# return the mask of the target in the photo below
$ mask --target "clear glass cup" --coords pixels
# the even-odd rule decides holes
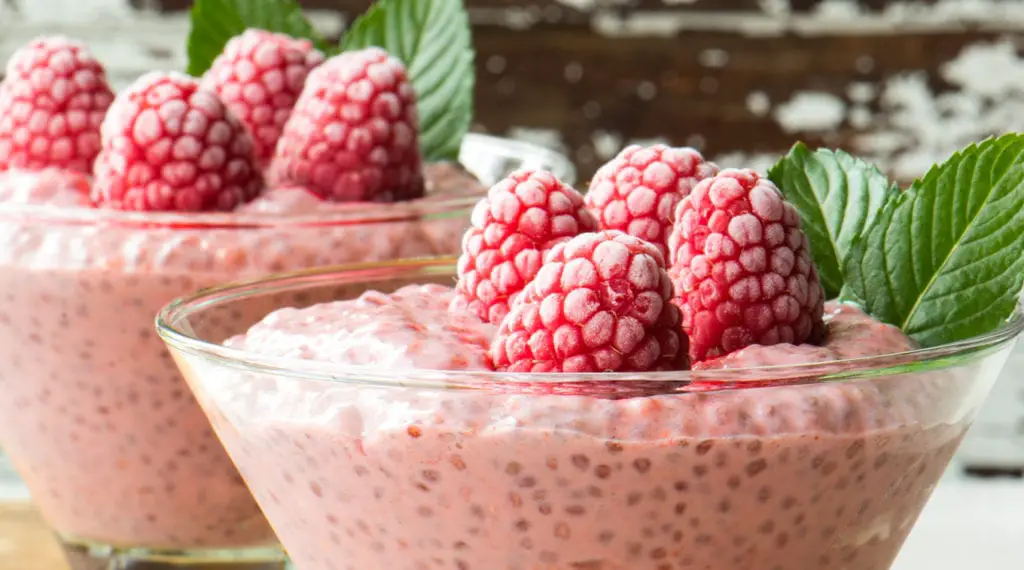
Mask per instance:
[[[1024,478],[1024,373],[1024,343],[1018,342],[1011,353],[1007,363],[972,428],[966,436],[957,456],[957,462],[968,475],[981,477]]]
[[[152,318],[159,308],[178,296],[225,281],[317,266],[456,253],[472,207],[482,192],[476,185],[463,195],[397,204],[352,204],[331,212],[296,215],[234,214],[146,214],[8,204],[0,205],[0,361],[0,444],[28,487],[34,501],[62,541],[75,570],[139,568],[206,568],[208,563],[224,570],[280,568],[284,557],[275,537],[153,329]],[[488,183],[518,167],[546,168],[571,181],[574,174],[568,160],[539,147],[474,134],[465,139],[461,163]]]
[[[16,500],[22,497],[26,493],[21,480],[18,476],[5,453],[0,448],[0,502],[7,501]]]
[[[157,329],[273,527],[300,570],[374,570],[434,568],[526,570],[750,570],[887,570],[1006,360],[1012,341],[1024,327],[1020,315],[988,335],[947,346],[879,357],[798,366],[639,374],[544,375],[418,370],[403,372],[270,357],[223,346],[223,341],[246,330],[273,309],[355,297],[368,290],[389,292],[411,283],[453,283],[452,259],[423,259],[302,272],[203,291],[170,304],[158,316]],[[773,385],[737,389],[733,383],[772,379]],[[697,380],[704,391],[687,390]]]

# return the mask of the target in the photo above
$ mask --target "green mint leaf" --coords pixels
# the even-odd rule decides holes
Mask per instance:
[[[447,160],[457,158],[462,139],[469,128],[473,115],[473,93],[475,82],[474,54],[468,17],[462,0],[380,0],[354,22],[343,38],[342,50],[352,50],[375,46],[385,49],[405,63],[418,98],[418,108],[420,124],[420,145],[426,160]]]
[[[195,0],[191,12],[191,27],[187,48],[189,74],[198,77],[207,71],[216,57],[221,53],[227,41],[251,27],[311,40],[322,50],[325,43],[305,16],[297,0]]]
[[[798,143],[768,171],[768,177],[780,188],[787,200],[794,204],[802,219],[802,225],[811,245],[812,254],[827,298],[834,298],[839,295],[846,281],[843,269],[843,264],[855,237],[873,222],[886,200],[899,190],[876,167],[839,150],[834,151],[823,149],[812,151],[802,143]]]
[[[977,336],[999,326],[1014,312],[1024,279],[1024,134],[1010,134],[967,147],[930,171],[907,190],[888,201],[867,233],[857,239],[847,259],[846,270],[851,290],[873,317],[897,326],[924,346],[933,346]]]

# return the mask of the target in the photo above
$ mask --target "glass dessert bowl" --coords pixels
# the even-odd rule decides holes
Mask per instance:
[[[390,568],[661,570],[670,568],[884,570],[889,567],[1003,365],[1024,322],[1017,314],[996,331],[965,341],[927,349],[909,349],[902,334],[850,307],[828,306],[829,341],[815,349],[842,359],[800,362],[799,347],[768,347],[747,366],[688,371],[602,374],[518,374],[473,370],[489,325],[446,315],[455,273],[451,259],[427,259],[308,271],[206,290],[178,300],[161,311],[156,326],[223,443],[299,570],[371,570]]]
[[[293,196],[274,190],[237,212],[197,214],[123,212],[74,207],[79,191],[65,186],[66,176],[55,172],[7,175],[0,210],[0,353],[7,363],[0,374],[0,441],[45,517],[65,543],[75,568],[93,568],[91,559],[159,559],[172,561],[233,560],[276,568],[282,559],[277,541],[152,328],[152,317],[164,303],[194,290],[247,276],[327,265],[455,253],[470,212],[491,179],[477,181],[453,164],[427,165],[428,196],[418,201],[384,204],[320,202],[292,189]],[[494,168],[530,165],[557,170],[571,178],[571,165],[546,149],[479,135],[466,137],[461,158],[467,170],[489,176],[506,174]]]

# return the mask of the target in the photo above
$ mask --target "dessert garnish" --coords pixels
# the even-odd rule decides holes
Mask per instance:
[[[253,143],[249,132],[214,93],[200,88],[199,81],[187,75],[171,72],[149,72],[116,97],[102,125],[102,149],[94,168],[93,201],[102,206],[123,210],[148,211],[229,211],[255,198],[263,190],[263,180],[253,152]]]
[[[536,276],[516,298],[493,340],[491,354],[495,366],[513,372],[617,372],[683,369],[687,363],[686,343],[679,310],[671,301],[672,287],[661,252],[653,244],[616,230],[605,230],[600,232],[584,233],[554,246],[546,256],[544,264]]]
[[[375,47],[385,50],[404,64],[416,95],[419,120],[419,143],[424,159],[428,161],[453,160],[457,158],[463,135],[468,131],[473,115],[473,93],[475,82],[474,54],[468,17],[462,0],[377,0],[367,11],[352,22],[337,45],[332,45],[319,35],[296,0],[195,0],[191,14],[191,31],[188,39],[189,73],[197,77],[206,73],[229,40],[252,27],[307,40],[329,57],[344,53]]]
[[[561,241],[580,234],[597,230],[598,222],[584,206],[583,197],[575,190],[546,172],[521,171],[513,174],[493,186],[472,211],[472,225],[463,236],[462,253],[458,262],[458,280],[453,309],[471,311],[483,320],[497,325],[507,315],[511,301],[534,279],[542,264],[544,254]]]
[[[0,87],[0,171],[12,169],[39,170],[50,168],[86,173],[91,171],[93,162],[100,149],[99,127],[114,96],[107,82],[105,70],[83,44],[66,38],[48,37],[35,40],[17,50],[8,61]]]
[[[253,28],[245,31],[228,41],[209,69],[202,76],[202,87],[216,93],[234,115],[246,126],[253,138],[256,158],[263,163],[269,161],[296,102],[305,85],[308,74],[324,61],[324,54],[314,47],[311,41]]]
[[[340,43],[333,44],[320,37],[295,0],[198,0],[192,4],[188,75],[172,71],[147,73],[115,98],[102,66],[81,43],[62,37],[41,37],[19,50],[10,61],[0,86],[0,172],[56,170],[94,176],[90,206],[122,210],[195,212],[233,211],[263,195],[266,189],[301,188],[328,202],[399,202],[422,198],[429,187],[424,180],[424,161],[436,164],[456,159],[473,114],[474,60],[467,14],[461,0],[381,0],[353,22]]]
[[[335,55],[312,71],[286,125],[270,165],[270,177],[276,185],[302,185],[326,199],[343,202],[352,201],[394,202],[418,198],[424,194],[422,163],[418,146],[416,101],[404,64],[380,48],[369,48]]]
[[[763,345],[816,343],[824,335],[823,314],[824,294],[810,254],[808,239],[801,229],[799,215],[772,182],[752,171],[729,169],[699,183],[679,205],[669,243],[672,258],[671,265],[676,301],[683,311],[683,326],[689,335],[691,358],[697,362],[725,355],[755,343]]]
[[[500,326],[490,354],[497,371],[607,372],[729,367],[726,357],[750,347],[813,346],[827,340],[829,318],[822,309],[827,299],[862,308],[869,317],[902,331],[916,347],[931,347],[979,336],[1004,323],[1016,311],[1024,274],[1024,135],[1013,133],[980,142],[958,152],[902,191],[872,165],[840,150],[811,150],[800,142],[764,175],[748,170],[719,170],[692,148],[631,147],[600,169],[592,188],[602,193],[584,199],[595,211],[600,233],[593,233],[579,216],[549,245],[534,248],[529,264],[514,261],[496,239],[486,257],[479,254],[484,225],[478,224],[466,234],[456,288],[464,302],[452,303],[452,310],[471,308],[480,318]],[[663,169],[658,157],[687,156],[691,176],[671,187],[678,195],[668,243],[667,274],[673,282],[671,297],[682,313],[678,342],[648,342],[648,335],[664,335],[668,317],[655,321],[653,296],[634,295],[636,282],[648,282],[647,270],[667,271],[659,262],[663,221],[653,217],[634,225],[622,221],[632,202],[649,206],[655,195],[642,170],[632,171],[630,161]],[[627,233],[638,241],[625,250],[645,261],[614,287],[603,282],[600,262],[565,255],[602,240],[621,245]],[[477,207],[483,213],[501,201],[491,196]],[[519,173],[497,186],[505,189],[525,174]],[[479,268],[499,269],[483,280]],[[675,351],[689,346],[688,361]],[[637,331],[627,337],[616,337],[619,330]]]
[[[957,152],[900,192],[872,166],[838,151],[810,151],[799,143],[768,174],[797,208],[819,267],[828,259],[828,295],[859,304],[875,319],[895,326],[926,348],[979,336],[1000,326],[1016,311],[1024,277],[1024,133],[1009,133],[973,144]]]
[[[693,149],[675,148],[660,144],[647,147],[631,144],[596,172],[585,195],[586,205],[600,222],[602,228],[619,230],[652,243],[668,258],[668,239],[672,229],[677,205],[701,180],[717,174],[719,168]]]
[[[768,176],[783,192],[800,214],[802,228],[809,240],[812,253],[826,297],[830,299],[838,297],[845,281],[842,263],[856,237],[873,223],[883,205],[899,188],[888,180],[877,168],[841,150],[820,149],[813,151],[802,143],[796,143],[787,155],[779,160],[768,172]]]

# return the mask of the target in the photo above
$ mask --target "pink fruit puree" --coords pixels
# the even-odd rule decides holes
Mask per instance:
[[[277,377],[183,357],[181,365],[280,538],[300,570],[673,570],[883,570],[888,568],[964,432],[965,396],[972,379],[948,370],[850,382],[613,399],[581,395],[540,395],[364,385]],[[431,285],[404,288],[392,296],[368,292],[360,299],[277,311],[226,344],[259,354],[367,365],[377,372],[419,369],[482,369],[491,326],[446,312],[451,290]],[[876,322],[853,307],[829,305],[829,339],[823,347],[752,347],[716,364],[723,367],[801,363],[900,352],[913,347],[900,331]]]
[[[6,364],[0,370],[0,442],[19,470],[48,521],[65,538],[124,546],[179,549],[249,546],[276,542],[268,526],[153,329],[153,316],[163,304],[194,289],[277,271],[344,263],[455,253],[468,215],[424,220],[415,213],[445,198],[480,193],[478,183],[450,166],[429,166],[433,194],[425,200],[394,205],[330,205],[313,201],[302,190],[274,190],[233,215],[171,216],[172,228],[155,216],[118,217],[73,207],[85,204],[84,179],[53,172],[39,174],[7,173],[0,180],[0,360]],[[38,204],[34,214],[10,211],[11,204]],[[289,224],[287,216],[300,214],[318,225]],[[383,220],[357,223],[360,208]],[[216,220],[214,228],[190,226],[198,219]],[[334,221],[340,213],[355,213],[344,224]]]

